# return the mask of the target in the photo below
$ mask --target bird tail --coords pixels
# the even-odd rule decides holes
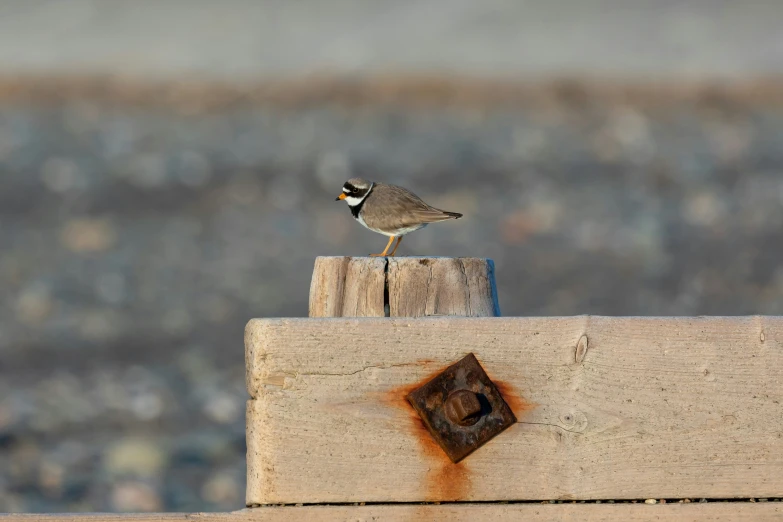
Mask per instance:
[[[445,211],[435,208],[431,208],[427,210],[418,212],[416,216],[420,219],[422,223],[431,223],[460,218],[463,215],[459,213]]]

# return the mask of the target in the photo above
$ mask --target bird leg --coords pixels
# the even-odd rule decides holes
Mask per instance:
[[[378,254],[370,254],[370,257],[385,257],[387,254],[388,250],[395,238],[394,236],[390,236],[389,241],[386,246],[386,247],[382,253]]]
[[[393,258],[400,244],[403,237],[404,236],[400,236],[397,238],[397,242],[390,255]]]

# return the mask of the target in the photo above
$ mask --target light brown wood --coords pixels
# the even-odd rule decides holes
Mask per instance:
[[[500,315],[494,276],[494,265],[491,260],[475,258],[369,257],[318,257],[315,263],[310,290],[309,317],[413,317],[442,315],[480,317]]]
[[[385,303],[384,299],[385,285],[385,271],[386,261],[382,258],[351,258],[348,263],[345,282],[341,317],[383,317],[385,313]]]
[[[346,257],[317,257],[311,281],[309,311],[310,317],[385,317],[384,295],[386,264],[385,258],[369,257],[354,258]]]
[[[287,319],[250,321],[246,330],[249,402],[247,406],[248,484],[248,504],[283,503],[562,499],[730,498],[783,496],[783,317],[704,318],[632,318],[574,317],[556,318]],[[494,382],[499,383],[519,422],[457,465],[450,463],[405,400],[405,393],[470,352],[474,352]]]
[[[417,317],[441,315],[475,317],[493,317],[500,316],[494,272],[494,264],[491,260],[474,258],[428,258],[403,257],[389,259],[387,280],[389,293],[390,317]]]
[[[754,503],[746,502],[721,503],[661,504],[487,504],[333,506],[275,506],[249,509],[226,513],[107,514],[0,515],[0,521],[5,522],[142,522],[288,522],[292,521],[323,522],[352,522],[358,520],[428,522],[476,521],[595,522],[637,522],[653,520],[665,522],[702,521],[770,522],[783,520],[783,502]]]
[[[342,316],[343,300],[347,270],[350,259],[349,257],[318,257],[316,259],[311,281],[309,300],[309,317],[337,317]]]

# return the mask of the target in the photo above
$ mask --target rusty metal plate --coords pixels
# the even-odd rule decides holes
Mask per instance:
[[[456,463],[463,459],[517,421],[515,416],[474,355],[471,353],[422,386],[409,393],[406,398],[421,417],[430,433],[451,460]]]

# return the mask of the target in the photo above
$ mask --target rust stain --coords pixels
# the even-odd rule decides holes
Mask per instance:
[[[465,461],[453,464],[428,431],[421,419],[406,399],[408,393],[433,379],[444,370],[447,365],[431,372],[425,377],[416,382],[394,388],[384,393],[382,400],[390,406],[405,412],[406,423],[403,427],[410,433],[417,442],[420,452],[429,464],[429,469],[422,487],[425,492],[425,501],[440,501],[463,500],[467,498],[471,490],[471,481],[469,469]],[[435,361],[427,360],[421,360],[417,362],[423,366],[430,366]]]
[[[427,500],[438,501],[453,501],[466,500],[471,491],[471,482],[470,471],[465,460],[453,465],[447,458],[447,462],[438,467],[433,468],[428,472],[427,479]]]
[[[470,467],[468,463],[469,459],[453,464],[428,431],[421,419],[406,399],[407,394],[439,375],[448,365],[434,369],[420,380],[385,391],[379,399],[387,405],[405,413],[405,422],[402,427],[413,436],[423,457],[430,466],[422,487],[426,501],[450,501],[465,500],[469,498],[472,488]],[[492,379],[490,374],[490,379],[498,388],[501,394],[518,419],[526,412],[537,406],[527,401],[508,382]],[[430,367],[435,361],[425,359],[415,362],[417,366]]]
[[[504,381],[493,379],[490,375],[490,378],[497,388],[505,401],[509,406],[519,421],[526,412],[533,409],[538,405],[524,399],[516,390],[512,385]]]

